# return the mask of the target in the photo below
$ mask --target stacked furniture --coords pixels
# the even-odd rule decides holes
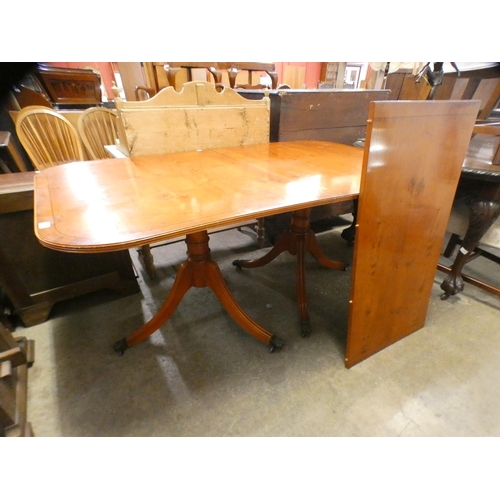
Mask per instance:
[[[260,74],[267,74],[271,80],[271,88],[276,89],[278,85],[278,77],[274,63],[264,62],[144,62],[143,66],[145,75],[146,87],[142,87],[151,97],[167,86],[171,86],[180,91],[184,83],[196,80],[204,80],[216,84],[224,84],[232,88],[245,87],[260,87]]]

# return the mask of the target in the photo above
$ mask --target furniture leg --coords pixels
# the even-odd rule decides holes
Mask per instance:
[[[260,326],[245,313],[238,304],[229,290],[223,278],[219,267],[214,261],[206,262],[205,269],[207,284],[212,290],[230,315],[240,326],[257,339],[265,343],[270,345],[270,351],[273,352],[283,347],[283,342],[279,339],[272,335]]]
[[[256,229],[257,235],[258,248],[263,248],[264,246],[265,227],[264,226],[264,218],[258,218],[257,221],[257,225]]]
[[[351,225],[342,231],[341,237],[346,240],[349,246],[353,246],[354,244],[355,232],[357,221],[358,199],[354,199],[353,202],[353,221]]]
[[[289,251],[292,244],[292,240],[293,236],[290,230],[286,230],[279,236],[275,244],[270,251],[259,259],[249,260],[237,260],[233,261],[233,265],[239,268],[254,268],[261,267],[269,263],[273,260],[279,255],[285,251]]]
[[[310,220],[311,208],[293,211],[292,217],[291,228],[286,230],[279,236],[275,245],[270,251],[259,259],[251,260],[234,260],[232,264],[239,268],[254,268],[263,266],[269,263],[284,251],[288,251],[292,255],[296,255],[296,292],[302,336],[306,337],[310,334],[311,330],[307,303],[305,283],[305,255],[309,251],[317,261],[326,267],[333,269],[340,269],[345,270],[347,266],[344,262],[330,260],[324,255],[319,246],[314,232],[310,228]]]
[[[307,233],[307,247],[309,251],[318,262],[322,264],[322,265],[331,269],[340,269],[345,271],[347,268],[347,263],[339,261],[334,261],[326,257],[320,248],[315,234],[311,229]]]
[[[150,245],[142,245],[139,251],[142,255],[145,267],[148,275],[151,280],[156,279],[156,271],[154,263],[154,259],[152,254]]]
[[[441,298],[444,300],[450,296],[455,295],[463,291],[464,285],[464,281],[461,273],[464,265],[468,262],[480,240],[500,214],[500,201],[491,201],[475,198],[469,203],[470,215],[469,225],[461,246],[456,258],[448,275],[440,286],[444,292]],[[438,265],[438,269],[446,272],[447,268]]]
[[[297,235],[295,242],[296,258],[296,292],[298,309],[300,322],[301,334],[304,337],[310,336],[311,331],[310,320],[309,316],[305,283],[305,264],[306,242],[303,235]]]
[[[451,257],[459,241],[459,235],[455,234],[452,234],[444,252],[443,251],[443,256],[449,258]]]
[[[162,306],[149,322],[125,338],[116,342],[113,347],[118,354],[122,355],[127,348],[139,343],[149,337],[169,319],[188,290],[192,287],[202,288],[207,286],[211,288],[233,319],[250,334],[259,340],[269,345],[272,353],[284,346],[282,341],[255,323],[239,306],[229,290],[216,263],[210,258],[210,251],[208,243],[209,239],[207,231],[201,231],[186,236],[187,251],[188,259],[180,266],[170,293]]]

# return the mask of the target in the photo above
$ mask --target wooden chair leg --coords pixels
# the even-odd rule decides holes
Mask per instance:
[[[138,251],[142,256],[146,271],[150,279],[156,279],[156,271],[154,263],[154,259],[152,254],[150,245],[143,245]]]
[[[262,248],[264,247],[265,239],[264,241],[265,231],[264,222],[264,218],[258,218],[257,221],[257,236],[258,248]]]
[[[451,234],[450,238],[443,254],[447,258],[451,257],[456,247],[456,246],[459,242],[459,235],[455,234]]]

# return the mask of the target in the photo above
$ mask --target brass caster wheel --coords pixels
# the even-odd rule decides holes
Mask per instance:
[[[310,322],[304,322],[302,323],[301,324],[301,336],[304,338],[306,338],[310,336],[311,332],[311,327]]]
[[[113,348],[113,349],[117,354],[121,356],[124,354],[125,350],[127,350],[128,346],[125,338],[122,339],[114,343]]]
[[[280,350],[284,347],[284,342],[280,339],[274,336],[273,336],[269,344],[270,351],[271,353],[276,352]]]

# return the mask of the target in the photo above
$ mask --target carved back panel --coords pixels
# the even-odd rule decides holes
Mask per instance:
[[[211,148],[258,144],[269,142],[269,97],[258,101],[245,99],[232,89],[226,87],[219,93],[214,85],[206,82],[187,82],[180,93],[172,87],[165,88],[149,100],[125,102],[117,99],[116,106],[120,117],[119,124],[119,149],[124,155],[133,156],[177,152]]]

